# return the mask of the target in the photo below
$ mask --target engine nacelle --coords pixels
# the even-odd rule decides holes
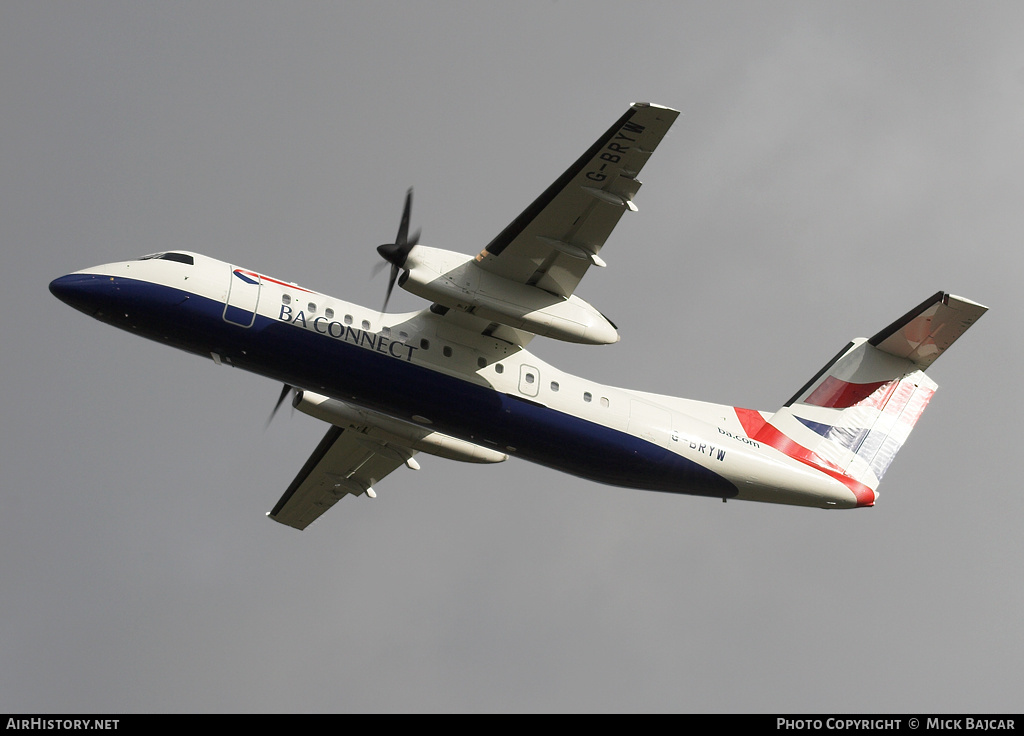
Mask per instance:
[[[368,436],[384,442],[394,442],[404,447],[452,460],[476,463],[496,463],[508,459],[506,454],[390,417],[353,406],[342,401],[308,391],[298,391],[293,401],[293,406],[304,413],[339,427],[365,428]]]
[[[450,308],[470,312],[484,319],[540,335],[575,343],[592,344],[613,344],[621,338],[614,325],[590,304],[574,295],[564,298],[529,285],[517,283],[491,273],[477,266],[472,257],[446,250],[417,246],[409,255],[405,264],[406,270],[398,282],[402,288],[416,295]]]

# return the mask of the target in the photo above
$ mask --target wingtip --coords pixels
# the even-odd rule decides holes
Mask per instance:
[[[652,108],[664,110],[678,114],[680,111],[670,107],[648,102],[633,102],[630,107],[637,108]]]

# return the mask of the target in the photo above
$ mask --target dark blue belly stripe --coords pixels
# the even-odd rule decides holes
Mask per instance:
[[[224,321],[224,303],[179,290],[128,279],[103,277],[104,307],[92,316],[126,330],[204,356],[215,353],[234,366],[410,421],[414,414],[432,420],[429,428],[544,465],[605,484],[641,489],[730,498],[737,495],[737,488],[721,476],[664,448],[632,435],[426,368],[415,363],[258,314],[250,328]]]

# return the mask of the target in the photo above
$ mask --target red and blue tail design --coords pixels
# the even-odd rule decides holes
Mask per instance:
[[[938,387],[923,371],[987,310],[979,304],[940,292],[870,339],[861,338],[850,343],[780,410],[766,419],[761,413],[737,408],[736,412],[748,436],[845,483],[855,494],[861,506],[874,505],[877,486]]]

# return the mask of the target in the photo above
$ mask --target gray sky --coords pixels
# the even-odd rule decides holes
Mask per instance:
[[[8,287],[2,292],[0,591],[0,711],[661,711],[1020,712],[1024,657],[1023,499],[1011,466],[1018,453],[1024,154],[1024,7],[1017,2],[679,2],[42,3],[6,0],[0,10],[0,257]],[[393,239],[406,187],[416,185],[413,219],[426,244],[476,253],[635,101],[651,101],[684,111],[643,174],[637,214],[627,213],[578,293],[616,321],[624,337],[615,347],[580,347],[539,339],[530,347],[551,363],[607,383],[774,411],[852,336],[870,335],[940,288],[986,303],[993,310],[929,372],[942,386],[868,510],[837,513],[606,488],[515,460],[485,468],[425,457],[421,473],[400,470],[379,485],[377,501],[347,498],[303,534],[264,519],[323,433],[323,424],[285,412],[264,432],[277,385],[137,338],[73,312],[46,292],[49,279],[83,267],[171,248],[192,249],[356,302],[379,305],[386,280],[369,280],[377,244]],[[401,292],[392,308],[416,308],[418,300]]]

